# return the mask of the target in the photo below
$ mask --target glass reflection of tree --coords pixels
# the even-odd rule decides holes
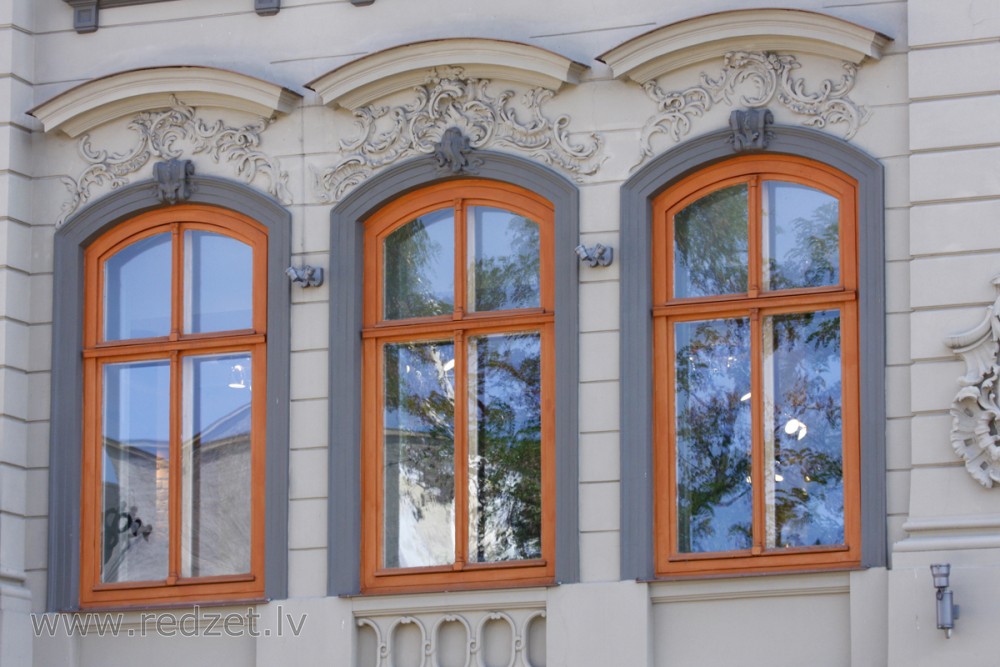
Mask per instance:
[[[840,319],[838,310],[773,316],[773,349],[781,351],[776,385],[774,434],[776,467],[774,515],[776,546],[843,543],[843,515],[840,356]],[[715,550],[724,531],[731,549],[750,548],[753,539],[750,518],[736,522],[731,508],[749,500],[751,465],[749,447],[741,445],[743,423],[739,416],[750,388],[749,363],[743,378],[737,365],[724,371],[733,381],[719,383],[720,361],[746,354],[750,333],[747,319],[713,320],[692,328],[690,340],[676,342],[676,392],[686,403],[677,407],[678,476],[677,482],[678,550],[683,553]],[[732,257],[745,257],[746,225],[721,223],[719,220],[746,220],[746,198],[732,197],[733,187],[715,192],[686,209],[689,224],[675,227],[675,251],[698,295],[745,292],[745,277],[732,270]],[[771,289],[835,284],[839,274],[838,202],[817,207],[809,218],[794,219],[795,246],[776,267],[772,262]],[[809,424],[801,440],[798,432],[785,432],[786,421],[792,417]]]
[[[469,560],[484,561],[540,557],[541,525],[541,390],[540,357],[537,334],[476,336],[476,387],[470,387],[478,414],[468,416],[477,423],[478,453],[470,465],[470,492],[480,510],[471,517],[479,536]],[[453,457],[455,392],[453,373],[445,370],[446,360],[438,345],[418,341],[385,345],[385,414],[406,414],[410,435],[398,439],[399,467],[436,502],[449,503],[454,497],[455,462]],[[494,311],[538,302],[539,260],[539,230],[536,222],[513,216],[508,225],[509,254],[482,258],[473,261],[476,311]],[[428,235],[419,219],[394,231],[385,240],[385,256],[395,258],[385,263],[386,313],[396,319],[450,313],[453,305],[434,296],[424,277],[442,250]],[[417,360],[414,366],[435,368],[431,387],[424,383],[420,391],[407,391],[408,382],[399,376],[407,364],[400,362],[401,354]],[[524,340],[536,340],[533,353],[525,353]],[[487,343],[498,338],[504,342],[496,344]]]
[[[686,207],[674,217],[675,277],[674,293],[677,297],[743,293],[747,288],[747,229],[748,209],[746,184],[716,190]]]
[[[679,404],[676,423],[678,448],[678,548],[682,553],[749,548],[752,536],[749,508],[750,485],[746,481],[750,474],[750,436],[746,401],[741,400],[750,386],[750,367],[746,360],[749,323],[746,319],[729,319],[698,323],[689,341],[677,350],[676,386]],[[729,515],[722,521],[717,520],[722,513]],[[724,535],[716,534],[723,527]]]
[[[772,256],[769,260],[770,289],[774,290],[838,284],[839,276],[839,202],[834,200],[816,207],[809,218],[798,217],[792,221],[795,237],[794,248],[780,261]]]
[[[479,257],[474,260],[473,272],[475,283],[475,310],[482,312],[539,305],[540,249],[539,227],[537,223],[520,216],[513,216],[508,220],[507,227],[510,253],[502,256]]]
[[[384,245],[385,314],[390,319],[400,319],[441,315],[452,311],[452,303],[435,295],[435,289],[431,282],[434,262],[440,258],[443,252],[450,252],[432,239],[427,229],[428,224],[420,217],[398,228],[386,237]]]
[[[773,318],[774,349],[780,351],[775,360],[775,422],[773,426],[775,469],[774,517],[776,546],[800,546],[843,543],[842,427],[840,367],[840,317],[836,310],[777,316]],[[788,421],[796,419],[802,426],[789,429]]]
[[[477,562],[541,557],[541,360],[538,334],[477,337],[475,349],[477,369],[475,394],[476,410],[475,421],[478,454],[470,462],[470,490],[477,509],[472,518],[476,528],[470,546],[476,552],[469,557]]]

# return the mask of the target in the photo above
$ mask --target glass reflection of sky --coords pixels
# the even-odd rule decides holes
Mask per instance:
[[[241,241],[215,233],[197,230],[185,231],[185,332],[194,333],[247,329],[252,328],[252,248]]]
[[[185,407],[189,413],[184,420],[185,430],[183,437],[185,441],[211,430],[213,440],[246,432],[250,421],[244,418],[236,419],[231,426],[232,432],[226,432],[225,419],[237,415],[249,407],[251,396],[251,382],[252,375],[251,358],[248,354],[184,357]],[[246,386],[242,388],[229,387],[234,375],[234,368],[238,365],[242,367],[242,379]]]
[[[104,437],[155,454],[167,446],[170,432],[169,401],[170,373],[169,361],[150,361],[108,364],[104,368]]]
[[[122,249],[105,262],[105,305],[104,340],[116,340],[164,336],[170,332],[171,305],[171,233],[162,233],[142,239]]]

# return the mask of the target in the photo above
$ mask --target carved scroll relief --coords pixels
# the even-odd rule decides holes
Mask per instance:
[[[590,133],[578,139],[572,138],[568,129],[570,118],[567,114],[551,117],[544,112],[545,103],[555,94],[550,90],[535,87],[518,97],[512,89],[491,93],[491,80],[468,77],[461,68],[438,68],[431,73],[426,83],[414,89],[415,98],[411,103],[394,106],[367,105],[354,111],[357,137],[340,142],[342,157],[334,166],[314,172],[314,188],[319,199],[326,202],[339,201],[348,191],[374,174],[376,170],[408,157],[435,153],[441,163],[441,146],[460,148],[463,155],[471,149],[506,148],[522,152],[569,173],[579,180],[597,172],[603,160],[599,156],[604,142],[598,134]],[[453,140],[460,135],[468,142],[458,147]],[[455,127],[459,132],[445,136]]]
[[[179,159],[185,152],[192,154],[207,153],[216,163],[229,163],[235,168],[236,174],[249,184],[260,181],[268,193],[285,204],[291,204],[291,197],[287,186],[288,174],[280,169],[279,162],[260,151],[261,135],[272,121],[262,118],[259,122],[238,127],[228,126],[220,119],[211,124],[196,115],[196,110],[174,98],[172,108],[163,111],[138,113],[126,126],[137,135],[132,149],[119,153],[93,148],[89,134],[79,138],[78,150],[88,165],[76,179],[65,176],[62,180],[72,197],[63,204],[57,227],[90,199],[98,188],[116,189],[129,183],[128,177],[142,169],[154,158],[165,160]]]
[[[991,281],[997,292],[997,298],[987,310],[985,318],[975,327],[966,332],[948,337],[945,344],[966,360],[967,373],[959,380],[960,388],[953,401],[951,409],[952,416],[951,443],[956,452],[965,462],[966,468],[973,478],[985,487],[990,488],[1000,481],[1000,406],[997,395],[1000,382],[1000,298],[1000,275]]]
[[[869,118],[871,112],[848,97],[855,84],[857,66],[846,61],[842,64],[846,74],[838,81],[827,79],[821,82],[815,92],[809,92],[804,78],[795,78],[792,73],[801,67],[795,56],[764,52],[738,52],[725,53],[723,69],[716,79],[702,73],[700,84],[682,90],[664,91],[655,80],[644,84],[645,93],[657,104],[658,112],[647,120],[642,131],[640,164],[654,153],[650,142],[655,135],[667,134],[675,143],[690,132],[693,119],[701,117],[718,103],[761,109],[776,99],[783,107],[796,114],[805,116],[804,125],[822,128],[830,124],[846,125],[845,138],[850,139]]]

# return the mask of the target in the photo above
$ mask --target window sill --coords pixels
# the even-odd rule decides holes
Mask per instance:
[[[787,570],[768,572],[726,573],[662,577],[654,579],[636,580],[650,585],[650,597],[653,604],[690,601],[774,597],[784,597],[796,595],[845,594],[850,591],[850,573],[869,569],[862,566],[851,567],[804,570]]]
[[[247,597],[228,600],[218,599],[177,601],[147,602],[131,604],[120,602],[96,603],[81,604],[79,608],[65,610],[61,613],[77,613],[98,610],[102,612],[133,612],[174,610],[183,610],[195,608],[246,607],[269,603],[272,599],[264,597]]]

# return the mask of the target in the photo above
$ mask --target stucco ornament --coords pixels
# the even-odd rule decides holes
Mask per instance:
[[[955,397],[950,411],[953,417],[951,440],[954,450],[965,462],[966,468],[973,478],[985,487],[990,488],[1000,481],[1000,408],[997,393],[1000,384],[1000,300],[1000,274],[991,281],[999,296],[987,310],[986,317],[975,327],[966,332],[946,338],[946,345],[966,361],[967,372],[959,381],[960,388]]]
[[[821,82],[816,92],[808,92],[805,80],[791,74],[802,66],[794,55],[781,55],[771,52],[737,52],[725,53],[723,70],[716,79],[702,72],[700,84],[679,91],[664,91],[655,80],[647,82],[643,87],[646,93],[658,105],[658,112],[647,120],[642,132],[640,164],[654,153],[650,140],[658,134],[667,134],[675,143],[690,132],[692,120],[702,116],[716,104],[725,103],[731,106],[762,108],[775,100],[795,114],[807,116],[803,124],[821,129],[829,124],[842,124],[846,126],[845,138],[850,139],[869,118],[871,112],[848,97],[855,84],[857,66],[848,62],[841,63],[846,73],[838,82],[828,79]]]
[[[412,103],[395,106],[368,105],[354,111],[358,136],[340,142],[342,158],[335,166],[314,172],[317,198],[326,202],[338,202],[348,191],[368,178],[381,168],[408,157],[435,153],[446,139],[445,134],[453,128],[469,141],[465,150],[496,147],[514,149],[568,172],[578,180],[597,172],[603,160],[599,157],[603,144],[602,138],[594,132],[575,140],[569,135],[569,115],[547,116],[542,108],[555,92],[542,88],[531,89],[518,98],[513,89],[490,94],[491,80],[468,77],[461,67],[435,69],[424,84],[415,88],[416,99]]]
[[[280,169],[279,162],[260,151],[261,135],[272,121],[263,118],[258,122],[237,127],[227,125],[220,119],[211,124],[196,115],[196,110],[174,98],[172,108],[162,111],[138,113],[126,127],[137,135],[135,144],[126,152],[116,153],[92,147],[89,133],[81,137],[78,145],[79,153],[88,164],[78,178],[63,177],[62,181],[72,196],[63,204],[57,227],[91,198],[97,188],[115,189],[129,183],[129,176],[139,171],[153,159],[174,160],[185,154],[208,154],[215,162],[232,164],[238,176],[250,184],[260,179],[268,193],[286,205],[292,202],[287,185],[288,174]]]

